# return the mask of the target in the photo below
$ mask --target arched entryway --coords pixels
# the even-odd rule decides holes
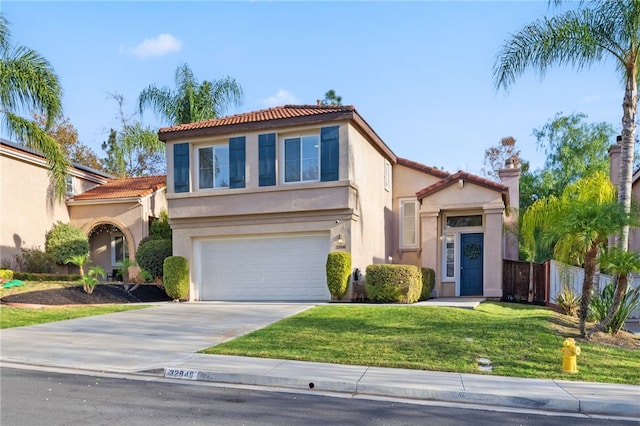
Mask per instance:
[[[125,258],[133,261],[135,257],[135,242],[131,233],[126,226],[119,221],[113,218],[101,217],[82,227],[83,231],[89,240],[90,247],[89,266],[101,266],[112,280],[117,275],[116,273]]]

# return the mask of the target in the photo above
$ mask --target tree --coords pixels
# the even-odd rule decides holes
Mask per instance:
[[[597,173],[591,176],[583,178],[566,187],[560,197],[550,197],[536,201],[524,214],[522,226],[522,237],[524,246],[531,248],[538,244],[554,246],[553,252],[555,258],[563,262],[584,267],[584,273],[579,318],[580,334],[586,338],[586,322],[593,285],[593,281],[597,268],[598,255],[607,242],[609,236],[630,223],[630,215],[624,211],[624,206],[616,202],[616,190],[605,173]]]
[[[323,101],[322,102],[323,105],[342,105],[342,97],[337,95],[335,91],[332,89],[325,93],[325,97]]]
[[[243,93],[241,86],[232,77],[227,77],[217,80],[198,82],[192,71],[186,63],[176,69],[175,76],[175,90],[166,87],[160,88],[154,85],[150,85],[141,92],[138,99],[139,109],[141,115],[146,107],[150,107],[161,117],[172,125],[191,123],[218,117],[222,115],[230,105],[238,106],[242,103]]]
[[[55,261],[60,264],[70,263],[66,261],[75,256],[89,253],[90,245],[87,237],[79,227],[59,221],[46,233],[45,249],[48,254],[52,255]]]
[[[615,62],[624,83],[621,153],[620,184],[618,191],[618,200],[624,207],[626,212],[630,212],[632,194],[631,190],[634,156],[634,148],[636,125],[635,121],[638,101],[638,70],[640,62],[640,0],[621,0],[617,1],[590,1],[590,7],[581,6],[575,10],[571,10],[550,18],[542,18],[526,26],[505,42],[498,54],[494,69],[496,87],[508,88],[521,75],[531,67],[543,77],[551,66],[569,64],[578,70],[609,58]],[[628,250],[629,227],[625,225],[620,234],[619,246]]]
[[[32,114],[34,119],[47,134],[59,143],[61,148],[68,160],[90,167],[97,170],[102,170],[102,163],[95,152],[89,147],[79,141],[77,129],[71,124],[68,117],[56,119],[52,125],[47,130],[46,121],[46,117],[35,112]]]
[[[506,166],[507,161],[512,162],[515,167],[520,167],[522,160],[520,156],[520,151],[515,148],[516,139],[511,136],[503,137],[498,145],[492,146],[485,150],[484,165],[485,165],[482,170],[485,176],[495,180],[499,180],[499,176],[498,171]]]
[[[0,110],[2,117],[2,126],[7,130],[9,137],[15,137],[17,141],[40,152],[48,160],[49,175],[53,185],[56,199],[63,200],[65,193],[66,176],[68,172],[68,162],[58,142],[47,134],[46,130],[62,112],[62,89],[58,77],[50,63],[35,51],[24,46],[11,44],[8,22],[4,16],[0,14]],[[33,111],[46,117],[45,131],[33,120],[24,117]]]
[[[558,114],[540,129],[534,129],[533,134],[537,138],[538,146],[544,149],[547,157],[542,175],[542,179],[553,195],[560,195],[567,185],[583,177],[589,176],[597,172],[609,174],[609,162],[608,149],[615,134],[613,127],[609,124],[604,122],[596,123],[585,123],[587,116],[581,113],[575,113],[567,116],[557,113]]]
[[[111,94],[112,98],[118,103],[118,116],[121,126],[120,130],[111,129],[108,140],[101,145],[107,156],[103,163],[105,170],[119,177],[141,176],[162,174],[165,170],[164,145],[158,138],[156,133],[147,127],[143,127],[141,123],[133,119],[134,115],[126,115],[124,111],[125,100],[123,96],[118,94]]]

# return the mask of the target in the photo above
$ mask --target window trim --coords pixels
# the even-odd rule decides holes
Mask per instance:
[[[320,182],[322,177],[321,162],[321,136],[319,132],[307,132],[309,133],[292,134],[281,136],[279,143],[280,150],[279,157],[282,165],[279,182],[286,185],[295,184]],[[302,153],[302,143],[303,139],[308,137],[315,137],[317,140],[317,170],[318,174],[317,179],[309,180],[304,180],[303,177],[302,162],[303,158]],[[300,154],[298,159],[299,165],[300,179],[295,181],[287,181],[286,178],[287,167],[286,160],[286,150],[285,145],[287,140],[299,139],[299,144]]]
[[[418,202],[417,198],[403,198],[399,200],[400,225],[399,228],[399,249],[418,249],[420,245],[419,211]],[[409,203],[414,203],[414,236],[415,242],[411,244],[405,244],[404,240],[405,222],[405,205]]]
[[[227,156],[229,156],[229,141],[221,141],[221,142],[195,146],[194,149],[194,161],[195,165],[194,169],[195,179],[195,185],[196,191],[212,191],[219,190],[230,189],[230,163],[229,166],[227,184],[227,186],[215,186],[216,178],[217,177],[213,176],[213,186],[210,188],[201,188],[200,183],[200,150],[203,149],[212,148],[214,153],[214,160],[215,158],[215,151],[216,147],[227,147]],[[215,159],[214,161],[214,170],[215,168]]]

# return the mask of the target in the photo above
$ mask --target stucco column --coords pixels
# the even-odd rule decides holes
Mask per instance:
[[[439,249],[440,247],[438,235],[438,224],[437,222],[439,211],[420,211],[421,233],[422,238],[421,242],[422,254],[422,266],[433,269],[435,272],[435,284],[432,296],[437,297],[440,290],[440,285],[441,271],[439,267]]]
[[[518,240],[519,230],[518,220],[519,212],[519,182],[521,174],[521,169],[513,166],[513,162],[508,162],[505,168],[499,170],[498,172],[501,182],[508,187],[509,207],[505,212],[504,249],[504,259],[515,260],[519,260],[519,238]]]
[[[502,298],[502,292],[503,253],[502,247],[503,221],[503,207],[499,208],[487,205],[484,209],[486,223],[485,224],[484,247],[485,251],[484,256],[484,275],[483,279],[484,291],[484,296],[489,297]]]

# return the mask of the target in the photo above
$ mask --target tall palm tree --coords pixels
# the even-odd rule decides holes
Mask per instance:
[[[550,18],[542,18],[526,26],[505,42],[498,54],[494,69],[496,87],[506,89],[515,82],[516,77],[521,75],[531,67],[543,77],[551,66],[568,64],[580,70],[602,60],[610,59],[615,62],[620,72],[625,89],[623,100],[622,135],[622,145],[620,175],[620,186],[618,190],[618,200],[625,208],[628,213],[631,208],[631,191],[638,96],[638,71],[640,63],[640,0],[613,0],[609,1],[590,1],[590,7],[581,7]],[[628,249],[629,226],[625,226],[620,233],[619,247]]]
[[[580,335],[587,337],[586,322],[597,265],[598,255],[607,243],[608,237],[630,223],[630,215],[624,211],[624,206],[616,202],[616,191],[605,173],[597,173],[591,176],[583,178],[568,186],[560,197],[552,197],[538,200],[523,214],[522,235],[525,245],[534,246],[534,239],[543,244],[553,244],[555,258],[566,263],[584,266],[584,273],[579,318]]]
[[[153,84],[144,89],[140,94],[138,99],[140,114],[144,111],[145,107],[150,107],[171,125],[184,124],[219,117],[231,105],[240,106],[244,94],[241,87],[233,78],[228,77],[218,80],[198,82],[192,71],[186,63],[177,68],[175,75],[175,90],[165,87],[159,88]]]
[[[42,153],[49,163],[49,174],[54,186],[56,197],[61,200],[65,193],[65,181],[68,169],[68,161],[59,143],[47,134],[47,130],[62,113],[62,90],[58,77],[49,62],[33,50],[21,45],[12,46],[8,22],[4,16],[0,14],[0,110],[3,128],[7,130],[9,135],[25,145]],[[35,113],[46,118],[45,129],[42,129],[36,121],[26,118],[31,113]]]

